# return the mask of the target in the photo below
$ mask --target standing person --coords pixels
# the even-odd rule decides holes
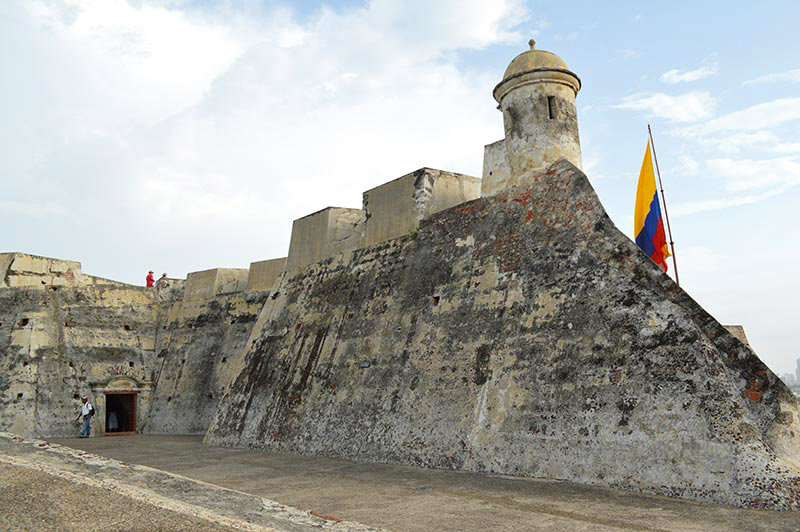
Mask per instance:
[[[91,419],[95,413],[95,409],[88,400],[88,397],[84,396],[81,399],[83,404],[80,412],[76,420],[76,421],[83,417],[83,427],[80,433],[80,438],[86,438],[90,436],[90,425]]]
[[[151,269],[148,274],[146,278],[146,286],[149,287],[153,287],[155,282],[154,275],[153,276],[154,273]]]

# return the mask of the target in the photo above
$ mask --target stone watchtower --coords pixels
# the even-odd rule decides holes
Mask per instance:
[[[522,53],[512,60],[505,72],[503,79],[494,89],[493,95],[503,113],[505,139],[486,146],[485,154],[482,196],[491,195],[506,187],[519,184],[520,179],[546,168],[558,159],[565,158],[578,167],[582,167],[576,108],[576,96],[581,87],[581,82],[577,75],[570,70],[561,58],[551,52],[535,49],[535,40],[529,40],[530,50]]]

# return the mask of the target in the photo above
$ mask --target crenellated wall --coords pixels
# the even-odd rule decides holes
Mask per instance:
[[[470,176],[428,168],[423,168],[374,188],[363,193],[362,209],[352,209],[329,207],[294,221],[286,266],[287,271],[292,271],[325,259],[352,252],[371,245],[408,234],[417,229],[421,220],[437,212],[476,198],[480,196],[481,179]]]

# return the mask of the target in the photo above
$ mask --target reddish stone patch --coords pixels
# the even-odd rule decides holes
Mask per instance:
[[[322,514],[319,513],[314,511],[310,511],[309,513],[314,516],[325,520],[332,521],[336,523],[338,523],[342,521],[341,519],[335,517]]]
[[[521,193],[514,197],[513,201],[521,204],[526,207],[527,207],[530,202],[532,193],[530,189],[529,189],[522,193]]]
[[[744,391],[744,395],[750,399],[754,401],[758,401],[763,397],[763,393],[759,391],[761,388],[761,383],[757,377],[752,379],[749,387]]]

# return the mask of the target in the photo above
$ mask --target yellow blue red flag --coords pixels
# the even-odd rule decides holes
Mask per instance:
[[[666,239],[653,167],[649,139],[640,175],[637,190],[634,217],[634,231],[636,244],[657,264],[666,272],[668,268],[666,260],[670,255]]]

